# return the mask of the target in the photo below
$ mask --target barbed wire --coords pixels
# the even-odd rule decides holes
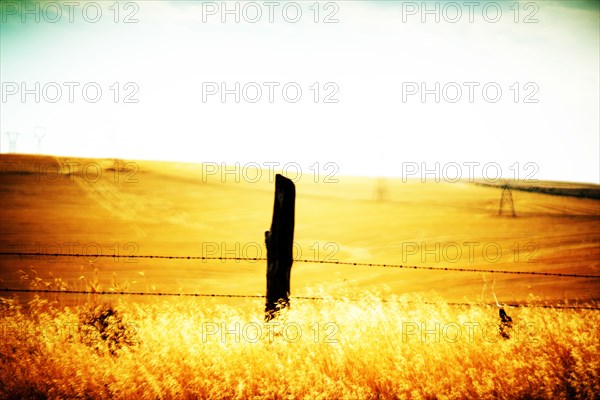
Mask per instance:
[[[490,269],[464,268],[438,267],[419,265],[410,265],[379,263],[370,263],[346,261],[326,260],[295,259],[292,261],[300,263],[328,264],[333,265],[377,267],[422,270],[460,272],[491,273],[502,274],[547,276],[581,278],[596,279],[600,279],[600,275],[560,273],[532,271],[498,270]],[[189,256],[151,255],[131,255],[109,254],[55,253],[28,252],[0,252],[0,256],[4,255],[21,256],[69,257],[75,257],[96,258],[100,257],[107,258],[125,258],[150,259],[191,260],[214,261],[267,261],[267,258],[261,257],[245,257]]]
[[[460,268],[439,267],[410,265],[377,263],[371,263],[349,262],[322,260],[317,261],[307,260],[294,260],[294,262],[313,263],[330,264],[356,266],[382,267],[387,268],[417,269],[420,270],[445,271],[454,272],[466,272],[508,274],[527,275],[553,276],[560,277],[587,278],[600,279],[600,275],[577,274],[557,273],[547,272],[525,271],[497,270],[492,269]]]
[[[74,290],[42,289],[22,289],[0,288],[1,292],[32,293],[70,294],[99,295],[123,295],[146,296],[169,296],[192,297],[218,297],[241,298],[265,298],[264,295],[225,294],[197,293],[149,292],[131,292],[114,290],[116,291],[96,291]]]
[[[42,289],[22,289],[0,288],[0,292],[27,293],[39,293],[58,294],[65,295],[70,294],[93,295],[121,295],[144,296],[161,296],[184,297],[206,297],[229,298],[246,298],[265,299],[266,295],[238,294],[189,293],[165,292],[142,292],[112,291],[96,291],[74,290]],[[600,307],[588,306],[572,306],[523,303],[505,303],[504,307],[527,308],[575,309],[588,310],[600,310]],[[414,304],[437,305],[443,304],[451,306],[463,306],[474,307],[481,306],[498,307],[493,303],[440,302],[420,302],[383,299],[379,301],[386,303],[397,303]],[[290,296],[291,300],[345,301],[356,302],[364,301],[364,299],[359,299],[343,297],[326,297],[304,296]]]

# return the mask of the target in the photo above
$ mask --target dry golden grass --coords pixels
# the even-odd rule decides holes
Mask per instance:
[[[293,301],[293,306],[270,325],[263,324],[261,311],[262,299],[237,301],[229,305],[202,299],[162,299],[141,304],[119,299],[111,306],[98,304],[99,299],[91,298],[86,305],[64,308],[57,302],[36,298],[24,307],[12,300],[2,299],[2,343],[0,347],[0,397],[7,398],[248,398],[385,398],[594,398],[600,391],[600,312],[592,310],[567,310],[536,308],[507,309],[513,320],[510,340],[502,339],[498,333],[498,309],[490,306],[457,307],[437,299],[435,304],[427,304],[418,296],[387,296],[362,294],[359,301]],[[98,323],[100,313],[109,309],[116,311],[102,329]]]

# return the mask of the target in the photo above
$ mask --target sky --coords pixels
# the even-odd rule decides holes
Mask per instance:
[[[305,171],[334,165],[338,175],[418,177],[429,171],[443,180],[474,177],[558,180],[600,184],[599,11],[597,1],[320,1],[230,1],[229,2],[155,1],[2,1],[0,28],[0,75],[1,81],[0,152],[40,153],[70,156],[165,160],[265,166],[270,162],[299,165]]]

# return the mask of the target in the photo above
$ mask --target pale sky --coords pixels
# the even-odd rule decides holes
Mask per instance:
[[[2,2],[0,46],[2,93],[0,116],[1,152],[11,152],[8,132],[20,132],[13,146],[16,152],[82,156],[226,163],[296,162],[305,168],[316,163],[336,162],[340,175],[401,176],[405,164],[498,163],[504,177],[512,178],[517,167],[521,179],[532,171],[523,166],[535,164],[535,178],[600,183],[599,12],[596,1],[525,1],[427,1],[427,14],[422,2],[382,1],[219,2],[163,1],[120,2],[118,16],[113,2],[63,2]],[[233,91],[239,82],[239,104],[232,93],[221,99],[221,83]],[[46,132],[38,147],[34,132]],[[298,86],[303,91],[296,102],[291,102]],[[98,86],[103,91],[97,102],[92,104]],[[128,94],[138,103],[123,102]],[[253,104],[259,87],[263,96]],[[81,92],[87,83],[88,101]],[[420,91],[430,89],[423,102]],[[69,86],[73,91],[73,102],[69,102]],[[268,101],[270,87],[273,91],[273,102]]]

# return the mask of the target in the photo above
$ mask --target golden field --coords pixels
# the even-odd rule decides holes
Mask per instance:
[[[508,339],[500,339],[494,293],[502,304],[599,306],[600,279],[593,279],[336,265],[305,262],[292,266],[292,296],[324,297],[313,301],[292,298],[291,307],[272,325],[263,324],[263,298],[187,298],[123,295],[3,293],[0,395],[5,398],[470,398],[594,398],[600,390],[600,314],[598,310],[530,307],[505,307],[514,322]],[[265,261],[176,260],[96,257],[92,254],[251,257],[266,257],[263,241],[271,221],[274,183],[267,171],[248,170],[225,176],[199,164],[3,155],[0,159],[0,252],[86,253],[91,257],[0,256],[0,288],[265,295]],[[513,190],[517,219],[497,216],[501,189],[464,182],[446,183],[358,178],[316,176],[305,170],[302,179],[296,183],[296,257],[306,260],[331,260],[425,266],[600,275],[600,200]]]

